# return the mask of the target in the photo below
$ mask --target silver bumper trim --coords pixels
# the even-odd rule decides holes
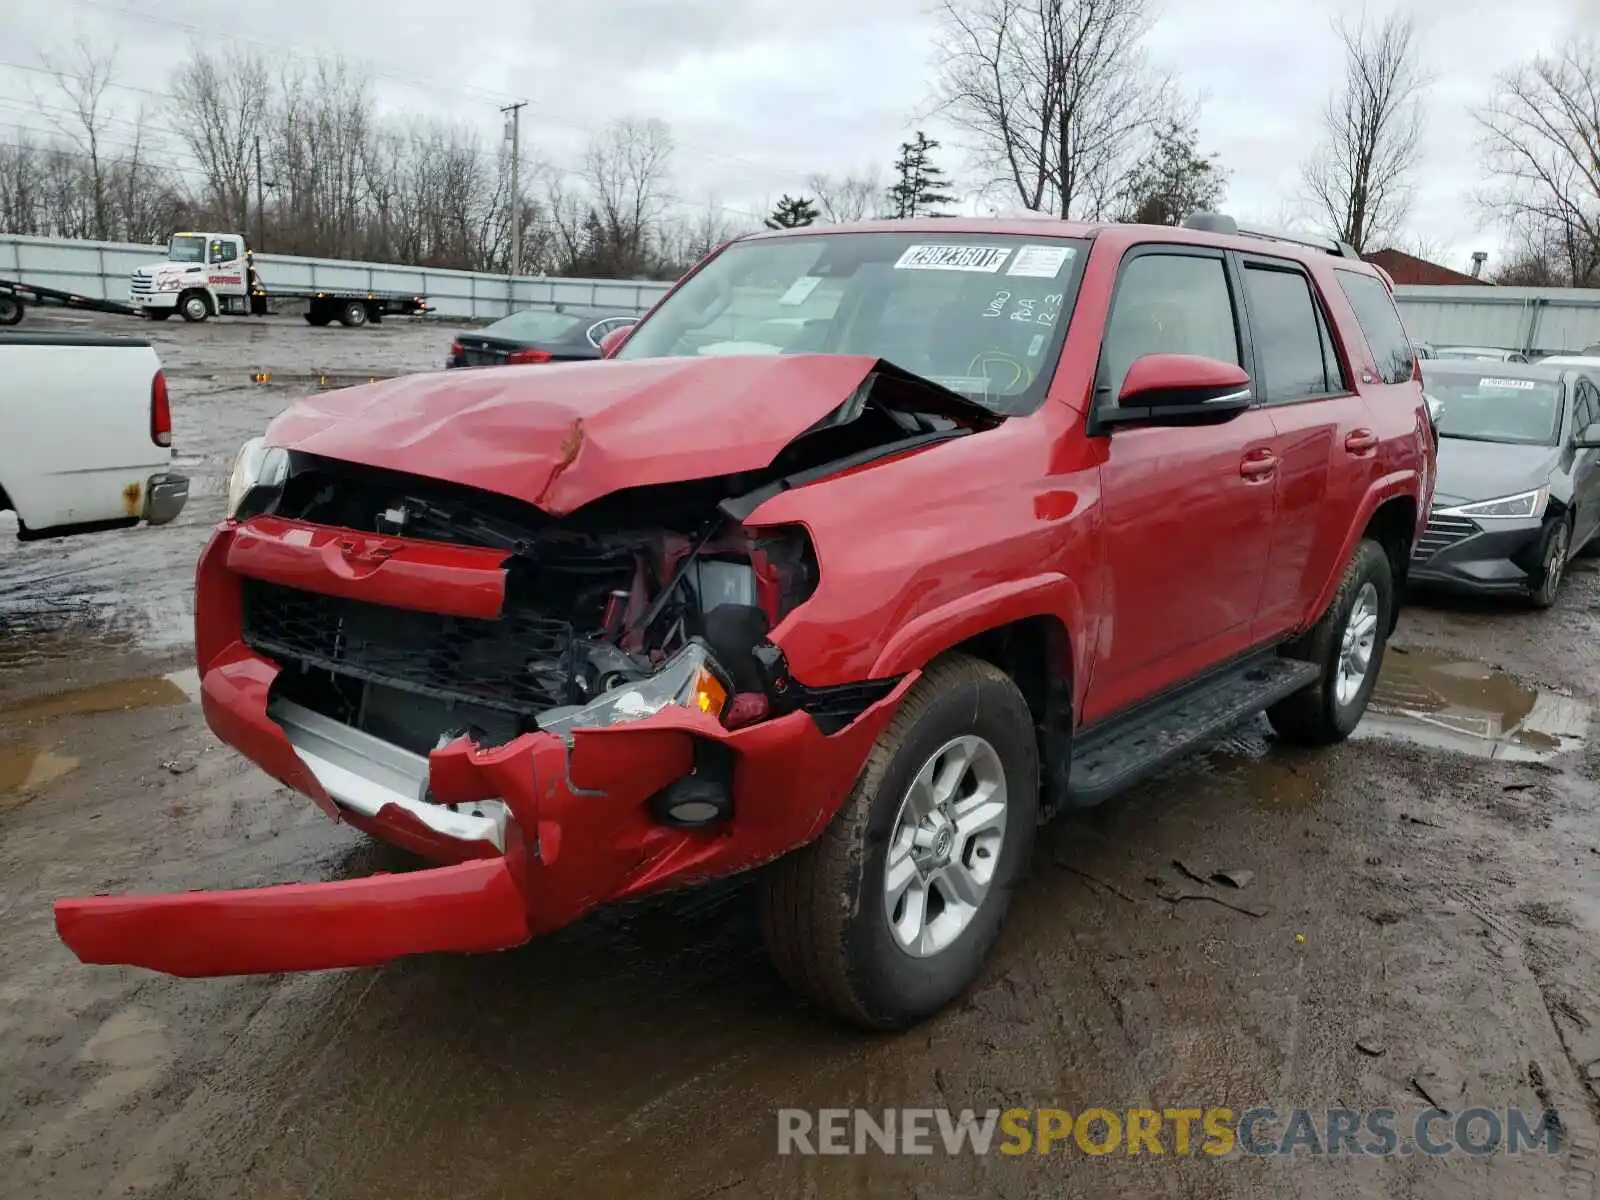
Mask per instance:
[[[508,810],[502,800],[487,800],[460,806],[463,811],[425,800],[429,769],[427,759],[287,700],[275,699],[268,707],[268,716],[280,725],[297,754],[335,803],[372,818],[388,805],[396,805],[438,834],[464,841],[488,841],[504,852]]]

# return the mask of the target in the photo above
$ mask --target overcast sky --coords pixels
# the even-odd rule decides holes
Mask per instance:
[[[115,93],[126,109],[168,88],[167,70],[198,34],[213,49],[237,42],[284,56],[342,55],[372,72],[375,98],[385,111],[426,111],[479,124],[487,145],[500,135],[499,104],[524,99],[524,150],[557,160],[574,156],[588,128],[619,116],[656,116],[669,123],[677,140],[674,189],[689,204],[713,197],[729,208],[763,211],[784,191],[799,192],[807,172],[887,168],[900,141],[919,125],[947,142],[946,167],[963,183],[957,138],[926,113],[934,24],[931,0],[485,0],[441,5],[437,0],[277,0],[225,3],[216,0],[0,0],[0,141],[15,140],[19,128],[48,129],[30,97],[49,77],[15,68],[38,65],[41,51],[63,50],[78,32],[120,47],[121,80],[147,91]],[[1262,221],[1289,215],[1300,192],[1297,165],[1317,131],[1318,113],[1341,72],[1330,18],[1360,13],[1362,0],[1165,0],[1148,48],[1202,97],[1200,138],[1231,173],[1227,210]],[[1498,256],[1502,238],[1474,209],[1469,198],[1478,181],[1469,108],[1483,97],[1492,75],[1582,30],[1600,35],[1600,0],[1409,0],[1436,83],[1427,101],[1426,150],[1409,227],[1459,270],[1476,248]],[[1389,6],[1369,0],[1375,15]]]

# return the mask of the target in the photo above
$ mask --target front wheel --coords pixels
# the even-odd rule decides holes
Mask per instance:
[[[1323,669],[1319,680],[1268,709],[1267,716],[1275,732],[1286,742],[1303,745],[1330,745],[1347,739],[1364,714],[1380,670],[1393,618],[1395,599],[1392,565],[1384,547],[1373,539],[1363,539],[1357,546],[1330,606],[1314,628],[1285,651],[1286,655],[1315,663]]]
[[[11,296],[0,296],[0,326],[12,326],[20,323],[23,318],[23,304]]]
[[[1546,525],[1541,542],[1538,572],[1529,585],[1530,602],[1537,608],[1548,609],[1556,603],[1570,553],[1573,523],[1567,518]]]
[[[769,867],[761,896],[763,930],[774,965],[791,986],[824,1009],[868,1029],[901,1029],[935,1013],[972,983],[998,936],[1014,889],[1025,872],[1038,822],[1038,750],[1031,712],[1014,682],[1000,668],[973,658],[953,654],[934,663],[911,689],[872,752],[853,791],[820,838]]]
[[[185,321],[192,323],[204,322],[210,314],[209,304],[204,294],[199,292],[190,292],[181,297],[178,307]]]

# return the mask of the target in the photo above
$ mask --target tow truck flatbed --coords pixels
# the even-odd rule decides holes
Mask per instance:
[[[84,296],[67,291],[8,279],[0,279],[0,326],[16,325],[22,321],[27,305],[60,307],[119,315],[138,316],[138,310],[126,304]]]

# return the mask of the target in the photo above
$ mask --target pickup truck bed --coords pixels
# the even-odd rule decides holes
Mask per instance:
[[[171,417],[166,382],[153,346],[141,338],[80,333],[0,331],[0,415],[6,435],[0,439],[0,509],[16,512],[22,541],[172,521],[185,505],[189,487],[187,478],[171,470]]]

